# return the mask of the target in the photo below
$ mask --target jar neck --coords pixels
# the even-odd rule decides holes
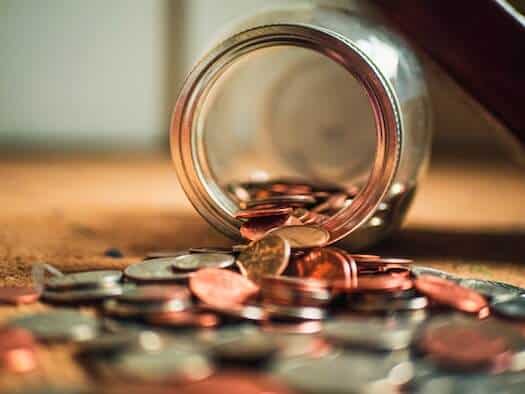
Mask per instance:
[[[387,193],[398,167],[402,141],[402,133],[398,102],[388,81],[372,60],[348,39],[318,26],[279,24],[258,27],[244,31],[227,39],[214,48],[197,64],[188,77],[177,100],[171,123],[171,138],[172,154],[181,184],[193,205],[206,220],[231,238],[239,238],[240,223],[234,216],[237,206],[217,185],[207,164],[202,144],[202,119],[199,119],[200,111],[214,82],[241,57],[253,51],[274,46],[294,46],[313,50],[338,63],[360,82],[366,91],[374,114],[376,134],[376,150],[375,159],[368,180],[349,206],[341,210],[322,225],[330,232],[330,243],[340,240],[364,224],[372,215]]]

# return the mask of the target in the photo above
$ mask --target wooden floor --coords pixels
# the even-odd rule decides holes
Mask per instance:
[[[0,285],[28,285],[31,266],[34,262],[45,261],[65,271],[123,267],[138,260],[148,251],[210,245],[226,245],[230,242],[215,231],[195,213],[178,185],[174,170],[169,158],[133,156],[68,158],[53,157],[5,158],[0,162],[0,208]],[[369,251],[416,259],[421,264],[437,267],[468,277],[491,278],[525,286],[525,171],[506,161],[479,160],[475,162],[447,159],[434,161],[422,184],[403,230],[389,240]],[[31,383],[39,385],[48,382],[85,385],[88,381],[86,373],[71,361],[71,347],[55,346],[40,350],[41,369],[27,376],[10,377],[0,372],[0,389],[10,389]],[[18,308],[0,305],[0,323],[13,316],[47,308],[42,303]],[[104,257],[103,252],[112,246],[124,252],[124,258],[116,259]]]

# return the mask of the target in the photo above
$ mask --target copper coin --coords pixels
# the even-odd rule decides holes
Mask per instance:
[[[345,193],[338,193],[331,196],[324,202],[311,209],[311,211],[315,213],[320,213],[331,210],[336,211],[342,209],[345,205],[347,201],[348,197]]]
[[[213,268],[208,268],[197,271],[190,279],[189,286],[193,293],[203,302],[209,305],[221,307],[234,307],[243,303],[258,292],[259,289],[257,285],[247,278],[243,276],[231,271]]]
[[[219,318],[214,313],[196,313],[185,311],[178,312],[161,312],[149,315],[146,319],[149,323],[158,325],[174,327],[187,327],[206,328],[210,328],[218,326],[220,322]]]
[[[314,225],[288,225],[271,230],[268,234],[278,235],[288,241],[292,249],[307,249],[325,246],[330,241],[330,233],[322,227]]]
[[[381,259],[381,257],[377,255],[365,254],[350,254],[350,255],[357,263],[362,262],[371,261],[375,261],[379,259]]]
[[[279,216],[271,216],[255,218],[250,219],[241,225],[240,229],[240,233],[243,238],[247,239],[252,241],[260,239],[269,231],[276,228],[287,225],[292,224],[294,217],[287,215],[281,215]]]
[[[18,328],[6,328],[1,330],[0,331],[0,360],[1,366],[11,373],[21,373],[28,372],[34,369],[37,365],[36,354],[35,356],[36,343],[32,334],[26,330]]]
[[[499,358],[508,351],[508,345],[503,337],[492,335],[473,325],[471,326],[449,324],[440,327],[427,329],[424,331],[419,343],[419,347],[435,362],[439,364],[443,367],[450,367],[455,369],[468,370],[474,370],[488,367],[493,363],[497,361],[499,362]]]
[[[260,207],[285,206],[286,207],[300,207],[306,205],[314,204],[317,201],[312,196],[308,195],[301,195],[296,195],[272,196],[265,198],[260,198],[241,203],[241,208],[245,209],[249,208]]]
[[[391,292],[407,290],[413,287],[413,283],[412,280],[404,277],[386,274],[379,274],[381,275],[365,276],[359,276],[357,282],[357,286],[352,286],[348,287],[344,281],[339,280],[334,282],[333,285],[334,290],[339,291],[359,292],[362,291],[380,291]]]
[[[239,219],[247,219],[265,217],[271,216],[290,215],[294,210],[290,207],[278,207],[276,208],[256,209],[252,209],[242,210],[236,213],[235,217]]]
[[[267,377],[260,373],[255,373],[230,371],[218,373],[202,381],[186,385],[177,390],[182,394],[204,394],[217,393],[240,394],[291,394],[293,392],[273,378]]]
[[[0,303],[15,304],[13,305],[24,304],[28,304],[36,302],[39,298],[41,293],[34,288],[30,287],[0,287]]]
[[[311,250],[304,254],[294,259],[295,267],[298,276],[303,277],[316,279],[331,282],[337,280],[341,280],[348,284],[346,286],[351,286],[352,273],[351,268],[347,259],[341,252],[334,248],[317,248]]]
[[[325,306],[331,299],[331,293],[328,288],[328,283],[317,279],[280,276],[268,276],[263,278],[262,285],[262,296],[264,301],[271,304],[305,306],[312,306],[316,307]]]
[[[252,242],[237,258],[236,263],[242,274],[257,283],[261,281],[264,276],[271,275],[279,275],[283,273],[288,264],[291,249],[289,243],[281,237],[274,235],[269,235],[257,241]]]
[[[414,284],[417,290],[431,299],[438,303],[450,306],[454,308],[465,312],[478,313],[483,309],[488,306],[486,299],[478,293],[470,289],[462,287],[452,281],[434,276],[427,275],[423,275],[418,277],[414,280]]]

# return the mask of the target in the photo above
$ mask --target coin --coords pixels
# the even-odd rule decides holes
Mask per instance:
[[[381,291],[390,292],[407,290],[413,287],[413,281],[405,277],[388,274],[378,274],[380,275],[366,276],[359,276],[357,282],[357,286],[348,287],[346,282],[339,280],[333,281],[333,288],[337,291],[357,292],[372,291]]]
[[[498,314],[505,317],[518,320],[525,320],[525,297],[521,296],[517,296],[507,300],[494,303],[491,306],[492,310]]]
[[[314,204],[317,201],[312,196],[308,195],[301,195],[288,195],[280,196],[282,195],[273,196],[261,199],[250,200],[245,202],[241,202],[240,207],[244,209],[259,207],[272,207],[276,206],[295,207],[300,207],[306,205]]]
[[[209,376],[213,371],[212,367],[207,358],[198,352],[192,352],[186,351],[176,346],[172,346],[153,353],[143,352],[130,352],[123,354],[115,359],[111,364],[114,377],[120,377],[127,380],[143,382],[154,382],[167,384],[172,383],[186,383],[204,379]]]
[[[63,290],[77,288],[97,287],[101,287],[114,284],[122,279],[122,272],[115,270],[101,270],[99,271],[91,271],[67,274],[50,278],[45,283],[45,287],[54,290]]]
[[[11,373],[25,373],[34,370],[37,365],[37,361],[35,352],[36,348],[36,343],[32,335],[29,331],[19,328],[8,328],[0,329],[0,368]]]
[[[84,355],[113,355],[122,352],[131,348],[138,343],[138,334],[134,332],[124,331],[125,332],[113,333],[104,333],[86,341],[80,342],[77,346],[77,353]]]
[[[313,225],[291,225],[274,229],[269,232],[268,235],[277,235],[288,241],[292,249],[304,249],[320,247],[325,245],[330,240],[330,234],[324,228]]]
[[[472,289],[485,296],[490,297],[493,301],[502,300],[507,298],[511,298],[523,293],[524,291],[523,289],[506,283],[495,281],[476,279],[467,278],[459,280],[459,285]]]
[[[310,334],[315,334],[321,331],[322,327],[322,323],[320,321],[316,321],[312,320],[312,321],[284,322],[263,322],[260,329],[264,332],[269,333],[282,335],[283,334],[301,334],[305,335]]]
[[[343,208],[346,204],[348,197],[345,193],[337,193],[328,197],[326,201],[312,208],[312,212],[316,213],[320,213],[328,211],[337,211]]]
[[[40,293],[37,289],[30,287],[0,287],[0,303],[19,305],[20,304],[28,304],[36,302],[40,298]]]
[[[326,314],[325,310],[320,308],[314,307],[301,307],[287,306],[270,304],[266,304],[262,307],[268,315],[269,319],[274,320],[288,321],[303,320],[322,320],[326,318]]]
[[[187,288],[179,285],[146,285],[144,286],[137,286],[126,291],[117,299],[121,302],[138,304],[136,303],[160,303],[170,301],[176,299],[188,305],[191,296]]]
[[[309,306],[320,307],[325,306],[331,301],[331,294],[326,281],[308,278],[302,278],[283,276],[266,276],[262,278],[261,288],[261,292],[264,303],[283,305]]]
[[[251,334],[245,334],[231,340],[218,343],[211,348],[212,356],[217,362],[236,363],[244,364],[247,363],[251,364],[265,362],[276,355],[279,350],[277,342],[270,337],[259,333],[253,333]]]
[[[105,313],[112,316],[127,318],[133,318],[144,319],[148,317],[148,315],[166,312],[180,312],[189,308],[191,304],[187,300],[175,299],[160,303],[130,303],[122,302],[117,299],[109,299],[104,302],[103,307]]]
[[[392,325],[386,320],[375,319],[351,320],[344,320],[340,319],[328,322],[324,324],[322,333],[325,338],[332,342],[345,346],[366,348],[383,351],[390,351],[408,348],[411,343],[413,334],[413,330],[411,326]]]
[[[98,321],[94,318],[74,311],[57,309],[51,311],[25,315],[14,319],[9,322],[9,326],[22,328],[28,330],[40,340],[47,341],[79,341],[91,339],[97,335],[99,328]]]
[[[124,275],[129,279],[140,282],[163,282],[167,281],[176,282],[183,282],[188,280],[193,273],[177,273],[172,270],[174,258],[159,258],[157,259],[152,259],[148,260],[128,266],[124,271]]]
[[[472,290],[460,286],[454,282],[434,276],[426,275],[421,275],[415,279],[414,284],[417,290],[436,302],[447,305],[465,312],[477,313],[488,306],[486,299],[478,293]]]
[[[193,271],[204,268],[226,268],[234,264],[235,260],[233,256],[225,253],[196,253],[188,254],[178,256],[173,259],[173,268],[177,270],[186,271]]]
[[[213,268],[206,268],[196,272],[190,279],[189,286],[194,295],[206,304],[221,307],[227,307],[236,306],[243,303],[258,292],[259,288],[250,280],[234,272]]]
[[[266,320],[267,316],[263,309],[261,307],[254,305],[241,305],[221,306],[213,305],[201,304],[199,309],[206,310],[210,310],[222,316],[239,320],[260,321]]]
[[[270,230],[284,226],[295,224],[294,220],[299,220],[289,215],[281,215],[279,216],[271,216],[256,218],[251,219],[242,224],[240,228],[240,233],[243,238],[250,240],[257,240],[263,238]]]
[[[352,282],[352,274],[350,265],[345,255],[335,248],[314,248],[301,255],[294,259],[294,266],[297,271],[298,276],[323,280],[330,282],[337,280],[345,281],[350,286]]]
[[[420,266],[414,265],[411,266],[411,271],[416,277],[424,275],[430,276],[434,276],[445,279],[453,281],[455,281],[459,279],[455,276],[451,274],[444,271],[429,267]]]
[[[242,210],[236,213],[235,217],[239,219],[248,219],[264,217],[273,216],[281,216],[290,215],[293,210],[291,207],[278,207],[276,208],[252,209]]]
[[[148,252],[143,260],[159,259],[175,257],[177,256],[185,253],[185,251],[151,251],[153,252]]]
[[[205,253],[218,254],[216,253],[225,254],[229,254],[233,253],[233,251],[231,247],[193,247],[188,249],[189,253]]]
[[[183,327],[206,328],[211,328],[219,325],[220,321],[216,314],[208,313],[195,313],[187,311],[182,311],[180,312],[164,312],[152,314],[146,318],[148,322],[155,325],[159,325],[167,327]]]
[[[280,237],[275,235],[269,235],[257,241],[252,242],[237,258],[236,263],[242,274],[258,284],[264,276],[271,275],[281,275],[287,267],[290,255],[290,246],[287,241]]]
[[[114,285],[112,286],[89,289],[82,288],[77,290],[57,291],[45,290],[42,294],[42,298],[48,302],[63,303],[73,303],[95,301],[103,300],[104,299],[117,296],[123,293],[123,288],[119,285]]]
[[[393,297],[388,293],[360,293],[353,296],[350,300],[348,305],[353,311],[368,312],[388,312],[409,311],[413,311],[425,309],[429,304],[428,298],[421,295],[414,295],[410,297]]]

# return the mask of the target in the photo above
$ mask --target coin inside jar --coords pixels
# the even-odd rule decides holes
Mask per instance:
[[[287,241],[280,237],[275,235],[269,235],[259,240],[252,242],[237,258],[236,263],[242,274],[257,283],[261,281],[263,277],[270,275],[280,275],[287,267],[290,255],[290,246]]]
[[[262,238],[270,231],[274,229],[295,224],[297,224],[298,219],[289,215],[277,215],[275,216],[268,216],[250,219],[241,225],[240,229],[240,233],[243,238],[254,241]]]
[[[330,235],[327,230],[326,230],[321,227],[313,225],[290,225],[288,226],[280,227],[270,231],[268,234],[277,235],[288,241],[292,249],[304,249],[320,247],[325,245],[330,240]]]
[[[173,259],[173,268],[177,270],[186,271],[193,271],[205,268],[226,268],[234,264],[235,260],[233,256],[225,253],[192,253],[178,256]]]

